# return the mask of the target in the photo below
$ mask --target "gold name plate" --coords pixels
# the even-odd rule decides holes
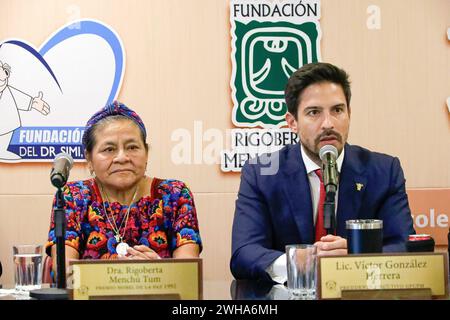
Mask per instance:
[[[202,259],[161,259],[157,260],[74,260],[70,262],[73,272],[73,300],[99,299],[186,299],[195,300],[202,299]]]
[[[320,257],[318,264],[318,272],[317,283],[318,295],[320,299],[338,299],[342,297],[342,291],[353,290],[380,290],[431,289],[431,296],[448,296],[448,262],[447,253],[403,253],[390,255],[382,254],[366,254],[325,257]]]

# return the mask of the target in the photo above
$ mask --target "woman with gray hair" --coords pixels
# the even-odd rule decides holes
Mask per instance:
[[[88,167],[92,175],[90,179],[68,183],[63,190],[66,205],[65,209],[67,225],[65,240],[66,259],[136,259],[187,258],[198,257],[202,247],[193,195],[186,184],[178,180],[153,178],[146,175],[148,149],[146,129],[141,119],[135,112],[116,101],[94,114],[88,122],[83,137],[83,143]],[[46,250],[55,260],[56,251],[53,215]]]

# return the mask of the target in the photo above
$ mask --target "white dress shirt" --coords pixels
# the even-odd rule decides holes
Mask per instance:
[[[305,152],[303,146],[301,145],[302,152],[301,153],[303,162],[305,166],[308,177],[310,188],[312,201],[313,213],[314,217],[313,218],[315,223],[317,216],[318,206],[320,194],[320,179],[314,171],[321,168],[317,164],[312,161]],[[271,277],[273,281],[280,283],[284,283],[287,279],[286,254],[283,254],[274,261],[266,270],[266,271]],[[338,172],[341,172],[342,165],[345,151],[344,152],[344,148],[341,153],[336,160]],[[337,211],[338,190],[337,189],[335,203]]]

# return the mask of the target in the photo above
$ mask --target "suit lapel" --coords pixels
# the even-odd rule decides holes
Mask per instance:
[[[359,212],[367,184],[367,178],[364,171],[364,167],[353,149],[350,145],[345,145],[345,155],[339,179],[339,189],[337,215],[337,235],[346,237],[346,230],[345,221],[347,220],[359,218]]]
[[[284,172],[283,190],[284,192],[290,207],[290,211],[293,216],[297,226],[302,243],[314,243],[314,228],[312,208],[312,203],[310,191],[309,182],[301,155],[300,146],[298,143],[295,147],[290,148],[287,158],[286,166],[282,168]]]

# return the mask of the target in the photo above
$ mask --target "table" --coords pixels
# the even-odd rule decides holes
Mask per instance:
[[[279,300],[279,299],[283,300],[288,298],[287,289],[282,285],[275,285],[270,282],[250,280],[215,281],[209,280],[205,280],[203,283],[203,299],[206,300]]]
[[[217,281],[209,280],[205,280],[203,283],[203,300],[288,300],[289,296],[286,288],[282,285],[277,285],[270,282],[250,280],[237,280],[227,281],[215,280]],[[10,294],[8,295],[0,295],[0,300],[26,300],[30,298],[24,296],[18,296]],[[450,300],[450,295],[443,299],[446,300]],[[13,288],[10,286],[6,288]]]

